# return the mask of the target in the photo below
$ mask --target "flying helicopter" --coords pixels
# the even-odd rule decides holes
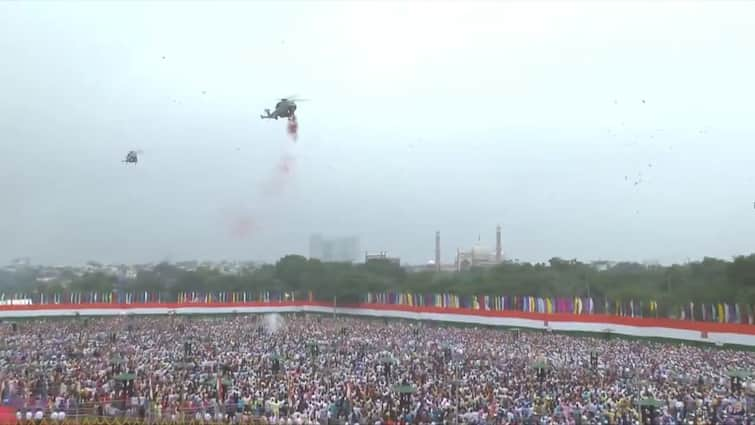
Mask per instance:
[[[275,105],[275,109],[272,111],[269,109],[265,109],[265,114],[261,115],[261,119],[270,119],[287,118],[291,120],[295,119],[295,112],[297,108],[296,101],[306,101],[306,99],[299,99],[292,96],[288,96],[290,97],[283,98]]]
[[[135,164],[138,163],[138,152],[136,151],[129,151],[126,156],[125,160],[123,162],[127,163],[131,163]]]

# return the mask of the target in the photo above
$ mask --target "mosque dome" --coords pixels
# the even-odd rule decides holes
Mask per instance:
[[[486,258],[490,256],[491,254],[491,250],[481,245],[477,244],[472,249],[472,255],[476,258]]]

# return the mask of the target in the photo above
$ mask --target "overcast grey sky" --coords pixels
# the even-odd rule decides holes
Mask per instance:
[[[2,2],[0,11],[0,263],[17,256],[30,256],[35,263],[77,263],[91,259],[119,262],[195,259],[250,259],[271,261],[287,253],[307,254],[308,234],[360,235],[363,249],[385,249],[415,264],[433,258],[434,230],[442,231],[443,260],[450,263],[457,247],[471,247],[481,233],[482,243],[493,246],[495,226],[501,223],[506,256],[534,261],[552,258],[682,261],[706,255],[724,257],[755,251],[755,135],[752,104],[755,97],[755,2],[550,2],[375,2],[355,1],[324,2]],[[300,138],[295,144],[286,136],[285,123],[258,119],[262,109],[293,93],[312,100],[299,105]],[[144,150],[137,167],[120,162],[130,149]]]

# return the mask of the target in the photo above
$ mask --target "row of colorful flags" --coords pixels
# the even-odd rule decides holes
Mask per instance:
[[[541,313],[593,314],[608,314],[626,317],[672,317],[685,320],[712,321],[722,323],[753,323],[755,307],[747,304],[713,303],[694,303],[662,309],[655,300],[635,300],[623,301],[585,297],[484,296],[473,296],[450,294],[421,294],[402,292],[367,293],[362,302],[370,304],[379,304],[452,308],[495,311],[515,311]],[[280,291],[216,291],[211,292],[195,291],[174,293],[142,291],[135,292],[118,290],[110,292],[17,293],[0,293],[0,304],[18,304],[24,300],[33,304],[83,304],[96,303],[119,304],[170,303],[282,303],[305,299],[311,302],[317,299],[313,292],[299,293]]]
[[[177,294],[176,302],[181,303],[211,303],[215,302],[226,303],[270,302],[291,302],[296,301],[296,295],[292,292],[270,291],[252,292],[242,291],[240,292],[182,292]]]
[[[142,291],[136,292],[117,291],[107,292],[94,292],[35,293],[26,293],[0,294],[0,303],[9,305],[11,300],[30,300],[32,304],[89,304],[94,303],[117,304],[173,303],[218,303],[276,302],[295,301],[296,297],[293,292],[271,291],[256,292],[252,291],[240,292],[181,292],[177,294],[173,293]],[[308,298],[313,299],[311,292]]]
[[[397,292],[368,293],[365,298],[366,303],[428,307],[455,308],[496,311],[518,311],[551,314],[556,313],[579,314],[607,314],[628,317],[672,317],[684,320],[714,321],[722,323],[745,323],[752,324],[755,316],[755,308],[749,305],[720,303],[716,304],[695,304],[663,310],[659,309],[658,301],[652,300],[636,300],[622,301],[606,299],[596,300],[591,297],[545,297],[523,296],[462,296],[454,294],[420,294]]]
[[[690,303],[681,307],[679,317],[684,320],[689,320],[712,321],[722,323],[744,323],[753,324],[755,317],[755,307],[748,304],[730,304],[726,303],[710,304],[689,302]]]
[[[463,296],[452,294],[421,294],[388,292],[367,294],[366,303],[397,304],[412,306],[426,306],[450,308],[466,308],[470,309],[500,311],[507,310],[527,312],[550,313],[591,314],[601,312],[610,311],[611,306],[607,303],[602,310],[596,307],[594,300],[590,297],[559,297],[507,296]],[[635,308],[634,302],[630,301],[626,306],[627,315],[639,315],[643,312],[639,307]],[[658,304],[654,302],[649,302],[648,307],[650,313],[654,313]],[[624,313],[624,304],[616,304],[615,313]]]

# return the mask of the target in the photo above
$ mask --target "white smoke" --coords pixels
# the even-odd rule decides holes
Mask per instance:
[[[263,326],[265,330],[268,334],[272,334],[276,333],[285,326],[285,321],[281,315],[277,313],[273,313],[264,315],[262,319]]]

